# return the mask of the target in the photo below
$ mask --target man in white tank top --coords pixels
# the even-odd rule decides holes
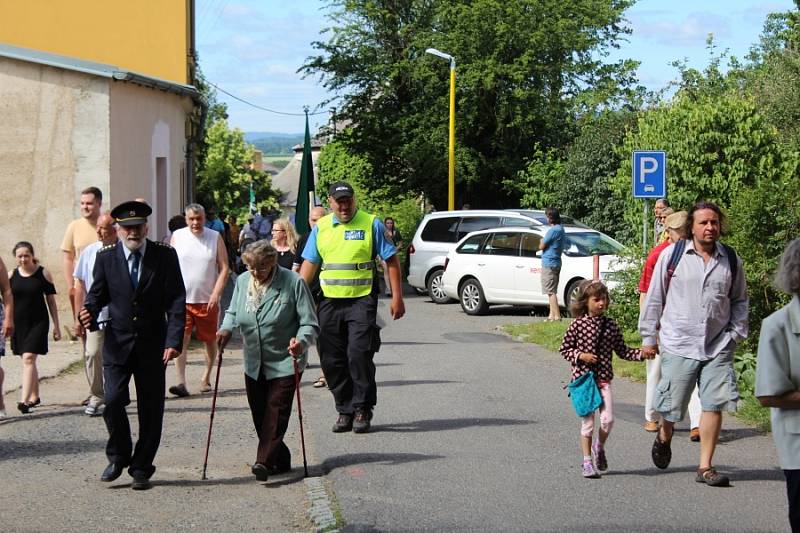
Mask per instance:
[[[169,388],[169,392],[178,397],[188,396],[189,392],[186,383],[187,351],[192,332],[195,329],[196,338],[204,343],[206,348],[205,368],[200,383],[201,392],[211,391],[210,377],[217,354],[216,343],[216,332],[219,322],[219,311],[220,299],[228,279],[229,271],[227,251],[220,233],[205,227],[205,208],[199,204],[188,204],[185,210],[187,227],[175,231],[171,238],[171,244],[177,252],[186,291],[186,317],[183,348],[181,354],[176,360],[177,384]]]

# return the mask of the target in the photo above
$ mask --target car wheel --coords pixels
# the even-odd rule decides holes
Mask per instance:
[[[463,283],[459,291],[460,303],[464,312],[470,315],[480,315],[486,312],[488,305],[484,296],[482,288],[477,279],[469,279]]]
[[[566,306],[569,311],[573,302],[577,297],[578,289],[580,285],[584,280],[582,279],[576,279],[569,284],[565,292],[565,296],[564,301]]]
[[[438,304],[446,303],[451,300],[444,291],[443,282],[443,269],[438,269],[431,274],[427,282],[428,293],[432,301]]]

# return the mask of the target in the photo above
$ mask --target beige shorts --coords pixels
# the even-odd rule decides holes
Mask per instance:
[[[542,293],[548,295],[552,295],[557,294],[558,285],[559,281],[560,267],[550,268],[552,267],[542,267],[541,277]]]

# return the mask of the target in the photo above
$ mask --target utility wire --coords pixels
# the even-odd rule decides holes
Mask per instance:
[[[276,114],[290,116],[305,116],[307,113],[295,113],[279,111],[271,109],[252,103],[223,89],[209,80],[203,77],[204,81],[219,91],[245,104],[257,109]],[[327,111],[317,111],[319,112],[308,113],[309,116],[318,115],[327,113]]]

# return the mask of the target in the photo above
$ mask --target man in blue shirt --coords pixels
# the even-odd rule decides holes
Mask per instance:
[[[405,314],[397,249],[385,236],[385,227],[378,217],[358,211],[353,187],[344,181],[330,185],[328,199],[332,213],[321,218],[311,232],[302,254],[304,260],[299,274],[310,284],[318,270],[323,269],[320,279],[323,296],[318,309],[322,369],[335,401],[338,418],[331,431],[338,433],[352,431],[363,434],[369,431],[373,408],[378,400],[373,358],[380,345],[379,328],[376,323],[379,286],[375,276],[374,259],[377,255],[386,262],[389,269],[392,299],[388,310],[395,321]]]
[[[557,209],[550,207],[544,211],[551,227],[540,244],[539,249],[543,251],[542,256],[542,267],[541,280],[543,293],[548,295],[550,312],[547,321],[561,321],[560,309],[558,303],[557,296],[565,232],[561,224],[560,214]]]

